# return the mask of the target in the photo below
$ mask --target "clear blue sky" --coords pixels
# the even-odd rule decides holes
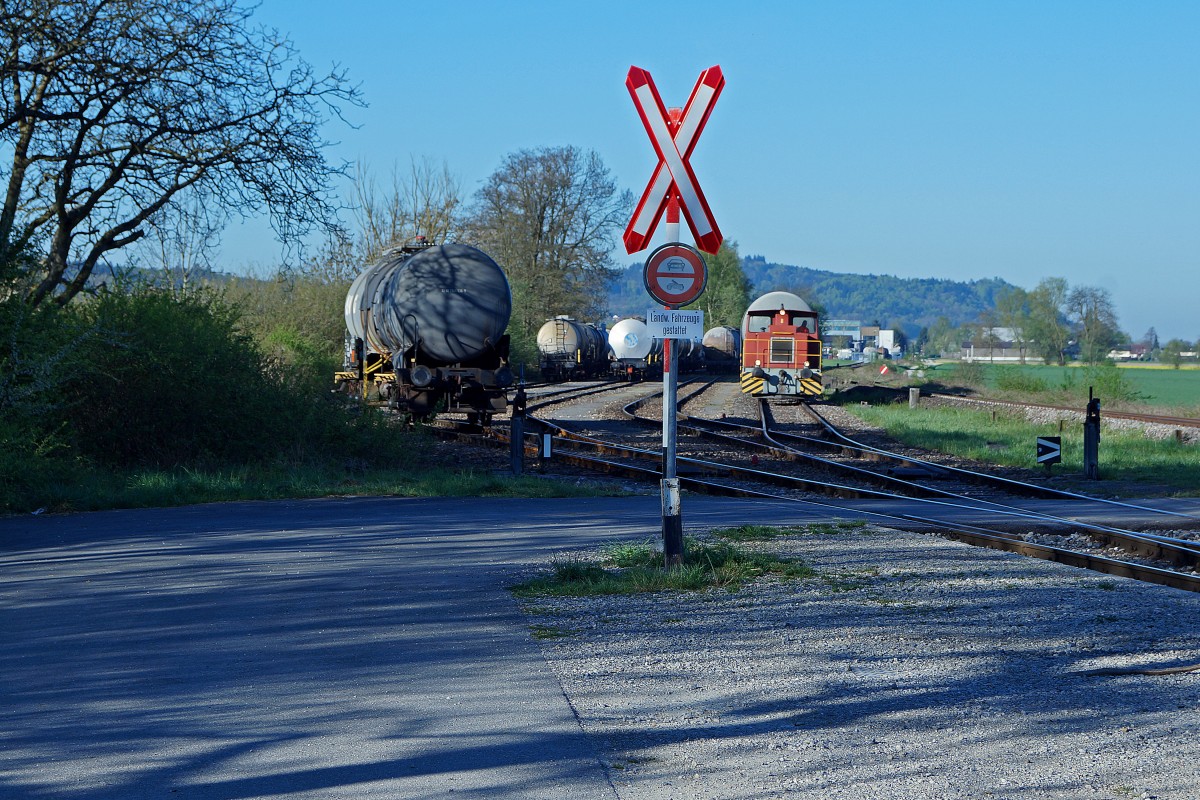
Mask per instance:
[[[1162,340],[1200,335],[1200,2],[707,2],[420,2],[263,0],[255,19],[289,33],[307,61],[321,68],[339,62],[360,85],[370,108],[349,111],[357,129],[330,125],[335,157],[366,161],[381,179],[416,157],[445,161],[470,195],[513,150],[570,144],[597,151],[622,186],[639,195],[656,161],[623,82],[630,65],[650,70],[667,105],[683,105],[700,70],[719,63],[728,82],[691,161],[722,230],[747,255],[832,271],[959,279],[999,277],[1029,289],[1047,275],[1110,290],[1123,328],[1138,338],[1153,324]],[[272,264],[278,252],[263,236],[235,230],[226,238],[224,265]],[[641,258],[619,249],[618,260],[628,265]]]

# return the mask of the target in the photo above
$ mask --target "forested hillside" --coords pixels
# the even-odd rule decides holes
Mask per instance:
[[[884,326],[899,329],[915,339],[921,328],[930,325],[943,315],[954,326],[976,321],[982,311],[994,308],[997,291],[1012,285],[998,278],[968,281],[904,278],[886,275],[841,274],[829,271],[767,262],[762,256],[748,256],[743,259],[743,269],[753,285],[751,297],[775,290],[793,291],[823,310],[828,318],[857,319],[869,325],[877,320]],[[650,301],[642,284],[643,264],[635,264],[625,269],[614,283],[609,298],[609,313],[620,315],[644,314]]]

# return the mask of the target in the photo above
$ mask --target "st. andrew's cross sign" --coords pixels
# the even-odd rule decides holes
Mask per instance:
[[[701,73],[680,118],[675,121],[665,107],[649,72],[639,67],[630,67],[626,84],[659,159],[651,178],[624,233],[623,239],[628,253],[640,252],[648,246],[655,228],[672,197],[677,199],[699,249],[712,254],[718,253],[722,237],[689,161],[699,136],[724,86],[725,80],[720,67],[714,66]]]

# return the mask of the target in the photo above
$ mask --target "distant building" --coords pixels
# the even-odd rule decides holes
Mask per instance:
[[[832,345],[834,339],[844,337],[850,340],[851,345],[850,350],[860,354],[867,348],[886,348],[891,355],[897,355],[895,331],[890,329],[882,329],[878,326],[864,326],[860,320],[828,319],[823,321],[821,328],[821,337],[826,345]]]
[[[1023,347],[1015,341],[1015,332],[1010,328],[993,327],[983,330],[977,338],[962,342],[960,356],[963,361],[1018,362],[1030,359],[1030,342],[1025,342]]]
[[[1126,347],[1112,350],[1108,353],[1107,357],[1111,360],[1116,361],[1142,361],[1150,359],[1150,347],[1142,342],[1137,344],[1131,344]]]
[[[821,334],[823,339],[827,339],[835,337],[844,336],[850,338],[852,341],[861,339],[861,320],[848,320],[828,319],[821,322]]]

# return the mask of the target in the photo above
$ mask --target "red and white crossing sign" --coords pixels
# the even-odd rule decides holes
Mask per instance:
[[[704,292],[707,280],[707,269],[701,254],[689,246],[677,243],[670,243],[659,247],[648,257],[644,270],[644,283],[651,297],[665,306],[677,308],[695,300]]]
[[[718,252],[722,237],[688,159],[725,83],[721,67],[713,66],[701,73],[678,123],[671,119],[649,72],[638,67],[631,67],[625,81],[659,159],[653,174],[622,237],[629,254],[646,248],[658,223],[672,196],[676,197],[699,249],[714,254]]]

